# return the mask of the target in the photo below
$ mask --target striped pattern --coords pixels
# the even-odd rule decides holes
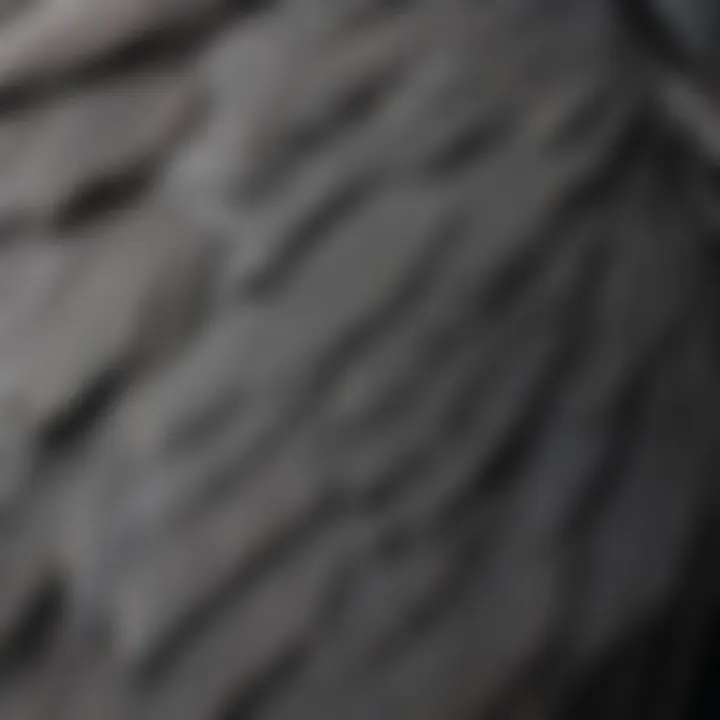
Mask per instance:
[[[713,604],[706,568],[714,564],[715,481],[718,475],[717,275],[713,266],[704,160],[668,109],[662,73],[617,9],[603,0],[313,0],[255,3],[190,0],[40,0],[0,24],[0,291],[0,718],[33,720],[454,720],[688,717],[693,662],[700,662]]]

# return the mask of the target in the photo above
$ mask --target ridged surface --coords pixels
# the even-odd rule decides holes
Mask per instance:
[[[613,5],[601,0],[315,0],[249,4],[192,0],[39,1],[9,13],[0,30],[0,485],[0,717],[16,720],[459,720],[586,718],[686,718],[690,662],[699,662],[710,623],[719,425],[717,262],[711,245],[712,197],[701,149],[687,141],[662,89],[662,77]]]

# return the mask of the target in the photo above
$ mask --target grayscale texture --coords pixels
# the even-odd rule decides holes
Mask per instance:
[[[15,720],[684,720],[710,717],[697,700],[719,618],[717,483],[720,478],[720,315],[717,188],[720,130],[711,93],[686,70],[674,69],[621,4],[603,0],[1,0],[0,5],[0,719]]]

